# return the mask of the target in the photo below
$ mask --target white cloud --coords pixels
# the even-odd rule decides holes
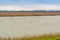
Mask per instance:
[[[34,5],[8,5],[0,6],[0,10],[17,10],[15,11],[20,10],[60,10],[60,5],[51,5],[45,4],[47,5],[42,4],[38,4],[40,5],[36,4]]]

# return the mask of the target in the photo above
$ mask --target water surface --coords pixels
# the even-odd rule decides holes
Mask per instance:
[[[19,36],[30,35],[36,35],[43,34],[48,33],[46,34],[53,33],[60,33],[60,16],[21,16],[19,17],[0,17],[0,36],[5,37],[11,36],[12,37],[17,36],[15,37]]]

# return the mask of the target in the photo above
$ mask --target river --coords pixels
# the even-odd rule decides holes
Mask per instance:
[[[20,36],[21,37],[27,35],[38,35],[43,34],[56,33],[60,33],[60,16],[19,16],[17,17],[0,17],[0,36],[5,37],[12,36],[10,37],[14,37],[17,36],[15,37]]]

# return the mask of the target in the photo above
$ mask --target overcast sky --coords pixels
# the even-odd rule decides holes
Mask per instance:
[[[0,0],[0,10],[60,10],[60,0]]]

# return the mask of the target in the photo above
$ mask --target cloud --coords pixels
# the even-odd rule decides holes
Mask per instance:
[[[0,10],[17,10],[15,11],[22,10],[60,10],[60,5],[54,5],[42,4],[33,4],[31,5],[6,5],[0,6]]]

